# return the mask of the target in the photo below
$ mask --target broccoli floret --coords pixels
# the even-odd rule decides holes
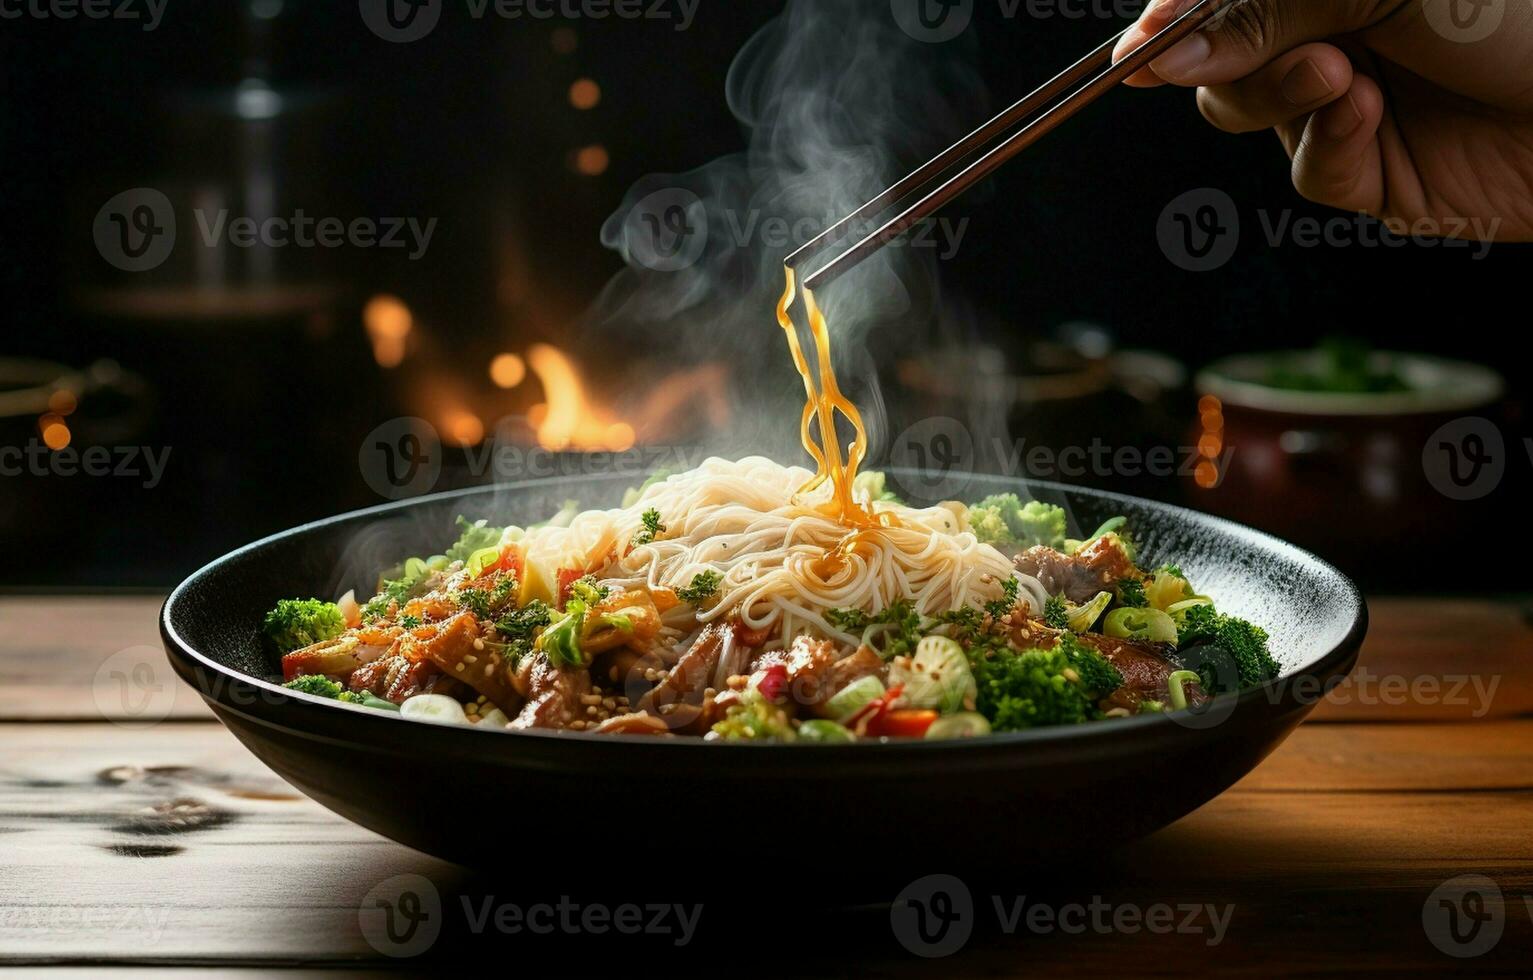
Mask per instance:
[[[728,740],[767,740],[790,741],[796,737],[788,716],[783,709],[769,702],[758,694],[752,694],[742,703],[729,708],[724,719],[714,724],[711,731],[713,737]]]
[[[1018,526],[1014,527],[1014,532],[1025,548],[1041,545],[1057,549],[1063,547],[1067,534],[1067,517],[1064,508],[1034,500],[1027,503],[1020,512]]]
[[[338,699],[342,694],[343,690],[340,684],[321,675],[305,675],[283,685],[284,688],[318,697],[330,699]]]
[[[1038,501],[1029,501],[1025,506],[1016,494],[1001,494],[988,497],[968,509],[971,528],[981,541],[1003,549],[1022,549],[1042,545],[1058,549],[1064,547],[1067,531],[1067,518],[1063,508]]]
[[[1142,608],[1150,605],[1145,593],[1144,584],[1138,580],[1130,579],[1123,579],[1116,584],[1117,598],[1121,605],[1132,608]]]
[[[982,544],[989,544],[1002,551],[1015,550],[1019,545],[1005,520],[1004,516],[998,508],[975,505],[969,508],[970,528]]]
[[[1195,647],[1205,647],[1229,657],[1238,675],[1238,690],[1256,686],[1277,677],[1280,667],[1270,653],[1266,631],[1244,620],[1217,613],[1212,606],[1203,605],[1188,609],[1179,626],[1178,648],[1185,651]],[[1203,689],[1210,693],[1230,693],[1232,689],[1226,677],[1222,682],[1211,664],[1205,664],[1199,669]]]
[[[1060,638],[1059,648],[1069,660],[1080,680],[1080,684],[1089,694],[1098,699],[1107,697],[1124,685],[1124,680],[1119,671],[1100,653],[1080,641],[1074,635],[1066,635]]]
[[[1061,630],[1069,630],[1069,624],[1068,620],[1069,612],[1068,603],[1062,594],[1048,597],[1043,612],[1043,622],[1052,629]]]
[[[570,583],[570,595],[572,599],[582,601],[588,608],[598,605],[607,598],[611,590],[607,587],[599,585],[593,575],[587,575]]]
[[[887,475],[880,471],[866,471],[855,477],[853,486],[854,491],[860,495],[865,495],[872,502],[884,502],[901,503],[900,499],[887,487]]]
[[[1062,646],[1047,650],[1039,649],[1018,652],[1006,647],[983,650],[971,660],[977,687],[976,708],[990,722],[994,731],[1015,731],[1050,725],[1080,724],[1098,717],[1096,700],[1083,684],[1071,680],[1066,672],[1081,676]]]
[[[459,515],[457,522],[460,532],[460,536],[456,543],[446,552],[446,557],[451,561],[467,561],[475,552],[499,545],[503,532],[502,528],[487,526],[483,520],[477,523],[470,522],[465,518]]]
[[[263,622],[263,632],[281,653],[285,654],[339,636],[346,628],[344,616],[336,604],[315,599],[280,600],[275,608],[266,615]]]

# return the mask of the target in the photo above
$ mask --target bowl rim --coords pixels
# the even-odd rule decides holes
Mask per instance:
[[[289,690],[273,682],[237,671],[202,653],[182,637],[171,618],[188,593],[229,563],[272,544],[338,524],[374,519],[398,512],[464,498],[538,488],[552,481],[544,477],[418,496],[323,518],[263,537],[208,562],[176,586],[162,604],[159,621],[162,640],[174,670],[206,700],[258,724],[282,728],[310,738],[319,737],[313,728],[281,724],[267,714],[253,713],[200,685],[205,670],[227,682],[219,685],[224,693],[243,685],[277,698],[276,704],[296,709],[295,718],[310,717],[321,723],[338,719],[337,710],[354,714],[360,737],[369,725],[375,734],[414,732],[417,739],[483,739],[478,743],[459,741],[460,746],[489,746],[488,739],[508,737],[599,749],[608,745],[679,746],[665,751],[796,753],[795,759],[820,758],[843,761],[852,755],[941,754],[945,759],[956,753],[1042,745],[1105,746],[1139,736],[1184,737],[1218,735],[1223,725],[1193,726],[1182,724],[1175,713],[1133,716],[1100,723],[1052,726],[953,740],[883,739],[844,744],[761,742],[716,742],[697,737],[660,738],[640,735],[602,735],[546,729],[482,730],[475,726],[435,724]],[[1351,672],[1369,625],[1368,605],[1356,584],[1331,563],[1278,537],[1217,516],[1150,499],[1055,482],[1014,480],[1031,491],[1073,494],[1161,509],[1274,550],[1281,550],[1337,580],[1354,610],[1346,633],[1325,655],[1288,669],[1266,684],[1237,694],[1231,717],[1263,707],[1272,711],[1313,710],[1324,694],[1306,702],[1296,699],[1291,688],[1296,678],[1315,678],[1324,692]],[[889,474],[908,472],[900,468],[886,468]],[[997,475],[969,474],[974,477],[995,479]]]
[[[1497,402],[1505,392],[1505,379],[1493,369],[1474,363],[1406,352],[1374,351],[1369,356],[1378,366],[1395,368],[1412,377],[1420,386],[1404,392],[1364,393],[1301,391],[1274,387],[1255,380],[1263,370],[1277,363],[1317,363],[1323,354],[1315,350],[1277,350],[1226,357],[1204,368],[1194,379],[1198,393],[1215,396],[1231,407],[1292,414],[1361,417],[1438,414],[1485,408]]]

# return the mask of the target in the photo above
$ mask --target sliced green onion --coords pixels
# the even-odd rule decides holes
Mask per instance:
[[[835,719],[844,719],[851,716],[871,702],[884,696],[886,692],[885,686],[879,678],[870,675],[860,678],[833,695],[826,703],[826,708]]]
[[[799,740],[818,743],[848,743],[857,741],[855,734],[845,727],[835,722],[822,719],[815,719],[802,722],[797,731]]]
[[[1172,617],[1165,612],[1150,607],[1131,607],[1113,610],[1104,621],[1103,632],[1109,637],[1128,638],[1176,644],[1178,635],[1177,625]]]
[[[988,721],[984,716],[974,712],[961,712],[937,719],[927,730],[924,737],[928,739],[950,739],[976,737],[990,734],[992,729]]]
[[[1184,684],[1189,683],[1201,683],[1201,677],[1196,671],[1180,670],[1171,673],[1168,678],[1169,698],[1173,710],[1183,710],[1187,708],[1188,702]]]
[[[1212,606],[1213,602],[1210,597],[1200,595],[1173,603],[1166,610],[1177,625],[1182,624],[1188,611],[1199,606]]]
[[[477,550],[471,554],[466,564],[466,568],[470,578],[476,578],[483,574],[485,569],[499,562],[500,558],[500,550],[497,546]]]

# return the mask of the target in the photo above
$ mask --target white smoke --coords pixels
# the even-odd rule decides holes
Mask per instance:
[[[629,266],[609,283],[592,310],[589,326],[647,338],[663,359],[669,353],[681,364],[723,359],[734,371],[735,426],[709,442],[723,456],[764,451],[786,462],[800,462],[796,428],[804,395],[773,312],[783,287],[782,261],[790,251],[864,203],[987,117],[987,101],[975,69],[972,43],[923,44],[899,29],[886,0],[790,0],[785,12],[746,43],[730,70],[726,94],[729,107],[745,129],[747,149],[688,173],[651,175],[638,182],[602,229],[603,243],[621,254]],[[888,247],[825,290],[819,298],[831,324],[842,386],[864,409],[875,446],[885,434],[874,352],[906,350],[936,340],[938,327],[937,248]]]

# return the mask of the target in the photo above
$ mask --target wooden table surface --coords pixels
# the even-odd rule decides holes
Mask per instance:
[[[450,960],[483,971],[556,961],[561,972],[579,974],[658,970],[760,975],[847,975],[1079,973],[1467,972],[1527,974],[1533,937],[1533,630],[1520,603],[1383,599],[1372,602],[1373,628],[1359,670],[1262,766],[1219,799],[1149,839],[1123,847],[1101,866],[975,893],[974,932],[959,951],[940,961],[916,957],[900,942],[887,906],[834,911],[750,907],[748,883],[739,908],[702,908],[688,934],[685,908],[640,936],[580,928],[544,934],[473,929],[484,908],[504,908],[513,883],[486,880],[358,828],[297,794],[258,763],[172,675],[157,644],[155,598],[0,597],[0,974],[63,979],[117,966],[149,978],[180,966],[197,975],[260,976],[411,971]],[[439,896],[447,930],[423,951],[380,934],[372,897],[411,884]],[[711,874],[770,875],[773,870],[721,856],[707,864]],[[859,854],[849,833],[845,871],[892,856]],[[669,821],[718,818],[684,800]],[[519,898],[515,912],[529,916],[549,896]],[[655,896],[666,892],[658,871],[643,874]],[[527,815],[490,815],[509,826]]]

